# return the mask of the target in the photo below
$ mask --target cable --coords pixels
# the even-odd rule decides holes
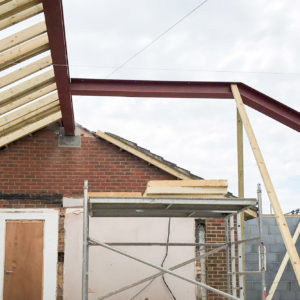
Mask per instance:
[[[170,235],[170,229],[171,219],[170,217],[168,223],[168,227],[167,240],[166,251],[165,255],[161,264],[161,267],[165,266],[164,265],[164,263],[168,255],[168,250],[169,246],[168,246]],[[156,279],[154,278],[150,281],[140,290],[132,297],[129,299],[131,300],[135,299],[138,295],[142,293],[142,292]],[[169,287],[166,281],[165,282],[164,274],[162,274],[162,277],[163,281],[174,300],[176,300],[176,298]]]
[[[166,252],[163,260],[161,264],[161,268],[162,267],[164,266],[164,263],[168,255],[169,244],[168,246],[170,235],[170,230],[171,218],[169,218],[168,226],[167,243],[166,248]],[[169,292],[174,300],[176,300],[176,298],[168,285],[166,281],[164,275],[166,274],[162,274],[162,278],[164,283],[169,291]]]
[[[253,71],[231,70],[224,70],[208,69],[186,68],[179,68],[157,67],[124,67],[124,69],[131,70],[139,70],[160,71],[169,71],[190,72],[200,72],[221,73],[231,73],[252,74],[264,75],[295,76],[300,76],[300,72],[290,72],[268,71]],[[112,69],[115,67],[109,66],[85,65],[74,65],[72,64],[68,66],[70,67],[81,68],[102,69]],[[57,64],[52,64],[55,66],[65,66],[67,65]]]
[[[149,43],[137,52],[131,56],[120,65],[107,75],[106,78],[108,78],[113,74],[115,73],[132,60],[144,51],[151,46],[156,42],[162,37],[172,30],[172,29],[180,23],[185,19],[191,15],[206,3],[209,0],[204,0],[194,8],[176,22],[160,34]]]

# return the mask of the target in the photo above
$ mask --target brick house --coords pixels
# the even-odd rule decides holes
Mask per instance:
[[[37,208],[55,210],[59,213],[59,224],[57,256],[51,259],[57,259],[57,299],[62,299],[63,291],[64,239],[64,222],[65,210],[63,206],[63,198],[82,198],[83,192],[83,180],[88,178],[90,190],[102,192],[143,192],[149,180],[171,179],[179,179],[188,178],[195,179],[200,178],[195,175],[132,143],[120,138],[118,140],[139,152],[144,159],[136,156],[105,140],[94,135],[80,126],[76,128],[77,134],[75,143],[64,140],[60,134],[59,124],[55,123],[13,143],[6,148],[2,148],[0,154],[0,206],[2,212],[11,209],[18,209],[21,213],[28,210]],[[225,251],[221,251],[208,259],[206,263],[207,275],[207,283],[221,290],[226,290],[226,278]],[[210,242],[220,242],[225,240],[225,233],[223,220],[213,219],[206,219],[205,224],[205,241]],[[222,297],[209,293],[209,299],[222,299]]]
[[[240,82],[210,82],[125,80],[70,78],[65,32],[62,0],[20,1],[0,1],[0,30],[4,32],[0,42],[0,206],[0,294],[6,300],[21,299],[25,293],[30,300],[46,300],[61,299],[66,291],[64,273],[73,271],[67,264],[67,229],[73,228],[67,222],[68,214],[63,202],[68,199],[81,201],[83,194],[83,181],[88,178],[90,190],[100,192],[143,192],[149,180],[202,179],[131,142],[111,134],[95,135],[81,127],[75,125],[72,96],[103,96],[181,98],[200,98],[235,99],[239,112],[237,121],[238,133],[239,173],[243,173],[242,128],[244,123],[256,159],[263,162],[261,154],[244,108],[245,104],[299,132],[299,113],[274,99]],[[223,291],[227,289],[226,259],[225,250],[207,258],[200,277],[208,284]],[[225,220],[209,218],[194,222],[187,231],[193,240],[198,240],[200,233],[205,242],[225,242]],[[300,261],[289,231],[283,219],[278,223],[287,248],[293,259]],[[274,189],[264,162],[257,165],[265,178],[267,191]],[[274,190],[271,202],[277,215],[283,216]],[[208,299],[215,300],[223,298],[208,291]],[[300,282],[299,264],[295,264],[294,269]],[[243,181],[240,175],[241,188]]]

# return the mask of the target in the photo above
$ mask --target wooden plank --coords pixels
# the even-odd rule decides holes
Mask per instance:
[[[223,194],[223,195],[227,194],[227,188],[225,187],[182,187],[170,186],[172,187],[166,186],[157,186],[159,187],[153,186],[155,187],[147,187],[145,192],[148,194],[183,194],[181,195],[188,194]]]
[[[14,47],[39,35],[46,32],[47,30],[45,22],[45,20],[34,25],[16,33],[5,38],[1,40],[0,41],[0,52],[2,52],[10,48]]]
[[[89,192],[88,195],[88,197],[92,198],[97,197],[141,197],[142,195],[142,193],[138,192]]]
[[[151,164],[180,179],[191,179],[191,177],[182,173],[174,168],[171,167],[157,160],[134,148],[122,142],[117,139],[110,136],[101,131],[97,131],[96,135],[101,138],[128,152],[138,157]]]
[[[55,92],[41,99],[21,108],[10,113],[0,118],[0,127],[1,127],[15,120],[32,112],[34,112],[40,108],[57,101],[58,100],[58,96],[57,92]]]
[[[60,107],[59,105],[55,105],[49,104],[50,105],[42,108],[41,108],[39,113],[31,113],[21,118],[14,121],[6,126],[4,126],[6,129],[2,131],[1,129],[1,133],[0,136],[5,136],[10,134],[20,129],[25,126],[35,123],[43,119],[49,115],[60,111]]]
[[[53,123],[61,119],[61,111],[51,114],[43,119],[31,124],[29,124],[17,130],[16,131],[2,137],[0,137],[0,147],[4,146],[31,133],[36,131]]]
[[[8,112],[22,105],[26,104],[43,96],[55,90],[56,90],[56,83],[51,83],[42,87],[38,87],[38,88],[23,96],[16,98],[10,100],[12,101],[6,102],[1,105],[1,101],[0,104],[0,114],[3,114]]]
[[[22,220],[24,221],[15,220],[13,221],[6,221],[5,250],[4,282],[3,293],[3,300],[20,300],[24,299],[37,300],[42,300],[43,282],[43,258],[44,236],[44,221],[40,221]]]
[[[244,211],[244,214],[246,214],[246,219],[249,220],[247,219],[257,218],[257,213],[251,209],[248,209]],[[244,218],[245,220],[245,217]]]
[[[267,295],[267,300],[272,300],[276,290],[284,271],[289,259],[289,257],[288,253],[286,253],[279,268],[271,286],[269,292],[268,297]],[[296,245],[300,232],[300,223],[298,223],[298,225],[294,234],[293,239],[293,243]]]
[[[18,23],[26,19],[36,15],[43,11],[43,7],[41,3],[39,4],[32,6],[20,11],[11,11],[11,14],[6,14],[4,15],[5,17],[1,19],[0,20],[0,30],[4,29],[8,27]]]
[[[6,128],[8,128],[23,121],[40,114],[40,113],[45,112],[54,107],[59,107],[59,100],[57,99],[53,101],[48,101],[46,102],[42,101],[46,99],[41,99],[19,109],[15,110],[12,112],[0,118],[0,132]],[[7,119],[10,121],[5,121]],[[45,103],[39,103],[41,102]]]
[[[226,198],[224,194],[151,194],[153,193],[148,194],[146,190],[145,193],[142,195],[145,197],[158,197],[171,198],[175,197],[190,198],[213,198],[211,199],[220,198]]]
[[[298,253],[294,244],[293,243],[291,235],[280,205],[279,201],[269,174],[261,152],[259,147],[253,130],[251,125],[243,102],[238,88],[236,84],[232,84],[231,87],[243,124],[250,142],[251,147],[253,152],[261,175],[262,176],[267,193],[274,211],[275,217],[288,253],[299,285],[300,285],[300,261]]]
[[[0,126],[0,136],[3,132],[4,136],[8,131],[12,131],[16,129],[16,127],[22,126],[25,124],[30,123],[41,118],[45,115],[49,114],[51,112],[55,112],[60,110],[60,106],[59,99],[55,101],[47,104],[38,108],[11,121],[6,123],[2,126]],[[17,111],[14,112],[18,112],[18,109]]]
[[[37,0],[13,0],[1,5],[0,14],[0,19],[4,17],[3,16],[8,14],[12,15],[17,11],[21,11],[28,7],[28,6],[32,6],[36,5],[41,1]]]
[[[161,186],[166,187],[166,186],[175,187],[227,187],[228,185],[228,181],[226,180],[206,180],[202,179],[204,180],[154,180],[148,181],[147,186],[148,187],[157,187]]]
[[[0,78],[0,88],[4,87],[28,76],[49,66],[52,64],[52,60],[50,55],[47,56],[42,58],[30,64],[23,67],[4,76]]]
[[[23,61],[48,50],[49,50],[49,44],[48,37],[46,33],[43,34],[20,45],[1,53],[0,56],[0,71],[1,71]]]
[[[48,84],[55,82],[54,74],[53,70],[49,70],[32,78],[12,87],[12,88],[6,90],[1,93],[0,94],[0,104],[4,103],[21,96],[26,95],[35,90]]]
[[[28,106],[37,105],[31,109],[26,106],[23,108],[16,110],[9,114],[4,117],[6,118],[10,118],[9,122],[5,122],[4,118],[3,116],[0,120],[1,123],[0,128],[0,135],[5,135],[9,132],[13,131],[27,123],[31,123],[40,119],[51,112],[56,112],[60,110],[59,100],[52,101],[45,104],[44,105],[38,102],[44,102],[39,100]],[[15,116],[11,116],[12,113]]]

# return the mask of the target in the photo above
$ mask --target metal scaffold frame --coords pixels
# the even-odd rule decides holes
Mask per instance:
[[[154,279],[164,274],[168,274],[207,290],[211,291],[230,299],[243,300],[245,292],[244,281],[244,277],[248,274],[261,274],[261,281],[262,285],[261,294],[261,300],[265,299],[266,291],[265,287],[266,253],[264,244],[262,238],[262,218],[261,189],[259,184],[257,191],[257,199],[235,198],[216,199],[212,198],[165,198],[135,197],[131,198],[125,197],[89,197],[88,188],[88,180],[84,181],[83,226],[83,252],[82,275],[82,300],[88,300],[89,264],[89,246],[100,246],[119,254],[127,257],[158,270],[156,274],[149,276],[129,285],[120,288],[105,295],[99,296],[98,300],[106,299],[112,296],[138,285]],[[89,236],[89,217],[164,217],[219,218],[225,218],[226,243],[158,243],[154,242],[140,243],[108,243],[97,240]],[[213,247],[213,249],[169,268],[167,268],[154,264],[118,249],[114,246],[188,246]],[[226,249],[227,281],[227,292],[222,291],[206,284],[180,275],[173,271],[186,265]],[[259,230],[259,236],[248,239],[242,239],[242,228],[241,224],[243,211],[250,208],[258,211],[257,217]],[[257,271],[246,271],[244,268],[242,252],[242,244],[252,241],[258,241],[258,263],[259,267]]]

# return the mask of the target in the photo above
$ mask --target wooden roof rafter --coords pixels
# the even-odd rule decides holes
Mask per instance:
[[[56,82],[60,80],[61,75],[56,72],[53,65],[53,57],[57,58],[57,53],[52,53],[49,41],[49,29],[46,24],[45,20],[40,21],[33,25],[28,20],[32,17],[40,13],[44,12],[42,0],[18,0],[0,1],[0,31],[23,21],[22,26],[16,25],[12,29],[17,31],[10,35],[0,40],[0,71],[3,75],[0,80],[0,148],[36,130],[40,129],[64,118],[61,108],[63,105],[66,112],[66,103],[62,104],[61,95],[64,96],[58,89]],[[73,117],[73,112],[71,95],[69,93],[69,111]],[[57,46],[65,54],[65,41]],[[69,134],[74,134],[74,118],[72,118],[73,128],[69,125]],[[69,87],[69,76],[67,72],[67,87]],[[53,37],[53,29],[50,27],[50,32]],[[17,27],[22,27],[22,30],[18,31]],[[23,27],[30,23],[27,28]],[[50,5],[55,5],[52,1]],[[50,49],[50,56],[48,53]]]
[[[5,52],[0,54],[0,71],[4,70],[21,62],[46,51],[49,50],[49,46],[47,34],[45,33],[31,40],[6,51]]]
[[[45,116],[36,122],[25,124],[20,128],[4,136],[0,137],[0,145],[5,146],[3,145],[8,145],[8,144],[32,133],[60,120],[61,118],[61,113],[62,112],[58,111]]]
[[[4,132],[14,126],[30,119],[39,115],[39,114],[47,112],[50,109],[55,108],[59,111],[59,103],[57,91],[42,98],[38,101],[33,102],[28,105],[23,107],[8,114],[4,116],[0,119],[0,131]]]
[[[43,7],[41,3],[38,3],[41,1],[23,0],[11,0],[1,5],[0,26],[0,30],[1,30],[25,20],[42,12],[43,11]]]

